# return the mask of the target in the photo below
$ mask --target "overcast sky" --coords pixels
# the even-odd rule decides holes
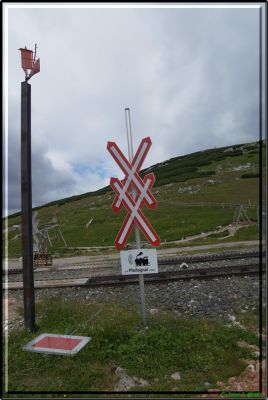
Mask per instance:
[[[32,155],[33,207],[54,200],[95,190],[108,184],[111,176],[123,177],[106,148],[107,141],[115,141],[127,155],[127,145],[124,108],[130,107],[134,152],[144,136],[151,136],[152,147],[144,163],[146,167],[173,157],[211,148],[259,140],[259,8],[234,8],[100,8],[79,8],[72,2],[73,8],[52,8],[52,3],[46,8],[24,8],[21,2],[18,9],[9,7],[5,25],[8,80],[7,92],[8,104],[8,151],[6,155],[8,162],[8,214],[20,210],[20,87],[24,77],[18,48],[26,46],[33,50],[36,42],[41,63],[41,72],[30,79],[32,90]]]

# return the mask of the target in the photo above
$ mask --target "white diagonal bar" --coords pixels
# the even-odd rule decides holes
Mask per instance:
[[[131,210],[131,214],[128,214],[129,218],[124,228],[118,241],[119,243],[123,243],[123,242],[131,224],[133,219],[136,217],[136,218],[142,226],[143,228],[151,239],[152,241],[156,240],[156,238],[154,234],[149,227],[140,216],[138,212],[137,212],[151,182],[151,181],[152,180],[148,179],[143,187],[141,194],[138,199],[134,206],[127,196],[124,194],[122,194],[123,190],[123,189],[119,183],[120,182],[115,182],[114,185],[116,189],[122,196],[123,201],[124,201]]]
[[[142,146],[140,150],[133,166],[136,171],[138,166],[140,162],[140,161],[144,154],[148,146],[149,146],[151,145],[147,143],[149,142],[143,142]]]
[[[131,181],[134,181],[134,175],[133,175],[137,170],[138,164],[139,166],[140,161],[144,154],[147,148],[148,144],[147,142],[144,142],[142,145],[141,149],[134,164],[132,166],[131,172],[128,176],[124,186],[122,190],[122,192],[118,198],[115,204],[116,207],[119,207],[122,201],[123,196],[127,190],[128,187]],[[151,202],[150,205],[152,202],[151,200]]]
[[[121,244],[123,243],[128,232],[133,219],[131,217],[129,213],[128,215],[128,219],[124,227],[124,229],[121,234],[119,240],[118,238],[118,243]]]
[[[143,191],[143,187],[145,187],[135,178],[136,167],[135,167],[138,163],[135,162],[135,165],[130,169],[128,165],[125,161],[124,159],[117,150],[115,146],[111,146],[110,150],[111,150],[117,160],[122,164],[128,175],[127,180],[121,191],[118,199],[116,202],[116,207],[120,207],[118,206],[120,205],[124,195],[128,188],[129,182],[133,181],[141,193]],[[153,201],[149,196],[147,191],[144,196],[148,203],[148,204],[152,204],[154,202]],[[142,156],[147,147],[143,146],[142,145],[143,154],[140,150],[141,156]]]

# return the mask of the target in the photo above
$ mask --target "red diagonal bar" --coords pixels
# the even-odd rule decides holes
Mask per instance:
[[[156,200],[150,191],[155,181],[154,173],[147,174],[142,181],[138,173],[151,146],[151,141],[149,137],[142,140],[131,163],[128,161],[119,148],[114,142],[107,142],[107,149],[125,174],[125,178],[121,181],[116,178],[111,178],[110,184],[116,194],[112,207],[113,211],[117,212],[124,206],[128,212],[117,236],[115,240],[115,244],[118,249],[122,249],[124,246],[131,231],[136,223],[147,239],[154,247],[160,244],[160,239],[141,210],[142,206],[145,204],[150,208],[155,208],[157,204]],[[129,192],[131,186],[135,191],[134,199]]]
[[[148,152],[151,145],[151,141],[149,137],[142,140],[138,149],[136,153],[132,163],[128,161],[119,148],[114,142],[108,142],[107,149],[125,174],[126,176],[123,181],[123,193],[129,190],[130,185],[134,186],[137,193],[141,193],[143,190],[143,182],[137,172],[140,168]],[[150,192],[145,194],[145,201],[146,205],[150,208],[156,208],[157,203],[156,200]],[[116,213],[121,209],[122,205],[122,197],[116,196],[113,203],[113,209]]]
[[[150,148],[152,143],[150,137],[145,137],[147,138],[143,138],[139,146],[131,163],[130,163],[121,151],[115,142],[110,142],[110,140],[107,144],[107,148],[110,153],[127,177],[127,175],[128,175],[126,167],[127,165],[131,170],[132,166],[135,166],[135,172],[139,172],[142,165]],[[114,152],[112,150],[113,146],[117,151],[120,156],[121,156],[121,160],[118,160],[118,158],[115,158]]]
[[[137,224],[149,242],[154,246],[158,246],[160,243],[160,238],[154,230],[147,219],[140,210],[144,201],[144,197],[136,196],[135,203],[127,191],[123,196],[122,201],[123,204],[128,211],[129,212],[125,219],[117,236],[115,240],[115,244],[118,249],[123,248],[130,233],[135,223]],[[119,195],[122,193],[123,185],[118,178],[111,178],[111,185],[114,191]],[[155,180],[154,174],[150,173],[145,176],[143,182],[145,187],[147,191],[152,187]],[[139,205],[137,207],[138,201]]]
[[[142,192],[143,184],[142,180],[134,168],[125,157],[121,151],[118,147],[115,142],[108,142],[107,147],[110,153],[123,171],[126,176],[125,181],[129,180],[128,181],[128,187],[124,186],[124,192],[128,190],[131,183],[135,188],[137,192]],[[148,193],[145,197],[145,202],[149,208],[156,208],[156,201],[152,194]],[[117,197],[114,201],[113,208],[115,212],[120,210],[122,206],[122,199],[117,199]],[[147,154],[143,154],[139,162],[139,160],[136,153],[135,158],[137,163],[140,167],[146,155]],[[150,141],[148,144],[148,140],[146,140],[147,144],[150,145]],[[142,142],[139,148],[142,148]]]
[[[154,173],[148,173],[150,174],[146,174],[143,180],[143,192],[149,192],[153,185],[155,181],[155,177]],[[121,181],[117,178],[113,177],[110,180],[110,185],[118,197],[119,197],[123,190],[124,189],[123,185],[123,181]],[[136,197],[133,199],[129,192],[125,192],[122,201],[123,204],[124,202],[124,197],[126,197],[129,201],[131,203],[131,207],[135,207],[136,204],[139,198],[142,197],[142,199],[139,208],[142,208],[145,202],[144,197],[139,194],[136,194]],[[147,181],[149,182],[148,187],[145,191],[144,189],[145,185]],[[112,203],[112,208],[115,213],[119,210],[113,208],[113,204]],[[131,213],[131,209],[128,207],[126,207],[129,212]],[[119,191],[117,187],[115,186],[118,185],[119,189]]]
[[[136,152],[131,164],[134,166],[136,171],[139,172],[142,165],[145,159],[152,144],[150,137],[145,137],[147,138],[143,138]]]
[[[150,137],[145,137],[147,138],[143,138],[139,146],[131,163],[132,168],[138,173],[139,172],[142,165],[152,144]],[[122,207],[122,202],[119,196],[116,196],[113,202],[112,209],[113,207],[114,212],[119,212]],[[136,188],[136,193],[140,191],[138,189],[137,187],[129,177],[130,176],[126,176],[122,181],[124,188],[126,184],[127,186],[125,190],[128,191],[132,183],[135,188]],[[155,199],[154,199],[153,203],[148,207],[150,208],[156,208],[157,203]]]

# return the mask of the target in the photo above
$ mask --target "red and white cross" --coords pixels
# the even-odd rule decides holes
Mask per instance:
[[[128,213],[115,240],[115,244],[118,249],[122,249],[123,248],[132,229],[135,223],[139,226],[140,229],[148,240],[153,246],[158,246],[160,243],[160,239],[141,210],[144,203],[150,208],[156,208],[157,204],[156,200],[150,191],[155,181],[154,173],[147,174],[142,180],[138,173],[151,146],[151,141],[149,137],[142,140],[138,149],[131,163],[127,159],[123,154],[115,142],[108,142],[107,149],[125,174],[125,178],[121,181],[117,178],[111,178],[110,184],[116,194],[116,195],[112,205],[113,212],[119,212],[123,205],[127,209]],[[133,185],[136,194],[134,198],[128,193]]]

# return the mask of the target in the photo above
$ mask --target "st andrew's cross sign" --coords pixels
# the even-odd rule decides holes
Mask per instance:
[[[115,246],[120,250],[124,247],[131,231],[135,224],[136,223],[147,239],[153,246],[158,246],[161,240],[141,210],[143,205],[146,204],[148,208],[155,209],[157,205],[156,200],[150,191],[155,181],[155,177],[153,173],[146,174],[143,180],[138,174],[152,143],[150,137],[145,137],[141,142],[132,162],[129,162],[117,145],[113,142],[108,142],[106,147],[125,175],[125,178],[121,181],[117,178],[112,177],[110,180],[110,184],[116,195],[112,205],[113,212],[119,212],[123,204],[128,213],[115,240]],[[133,188],[134,190],[134,196],[130,194]]]

